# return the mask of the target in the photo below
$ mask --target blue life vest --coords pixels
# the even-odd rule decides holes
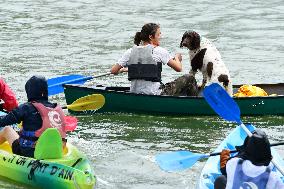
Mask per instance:
[[[134,46],[130,55],[129,62],[127,63],[128,69],[128,80],[140,79],[143,80],[155,82],[160,82],[161,80],[162,64],[161,62],[157,62],[153,59],[152,55],[154,47],[151,45],[147,45],[146,47],[142,47]]]
[[[250,177],[244,174],[243,170],[242,169],[242,164],[244,160],[240,159],[237,164],[234,176],[233,186],[232,189],[265,189],[268,181],[271,170],[269,167],[261,174],[255,177]]]

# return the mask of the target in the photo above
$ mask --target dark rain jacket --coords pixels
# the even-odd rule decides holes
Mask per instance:
[[[25,89],[27,94],[28,102],[20,105],[18,108],[16,108],[11,112],[0,120],[0,127],[4,127],[5,126],[14,124],[19,123],[23,120],[23,129],[29,131],[34,131],[38,129],[42,126],[42,120],[40,115],[36,108],[30,103],[34,101],[41,103],[47,107],[52,107],[53,109],[56,105],[56,104],[48,102],[47,82],[44,77],[38,76],[33,76],[32,78],[28,80],[25,86]]]

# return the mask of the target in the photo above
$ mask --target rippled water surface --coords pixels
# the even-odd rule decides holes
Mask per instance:
[[[220,51],[235,84],[254,83],[283,83],[284,67],[284,4],[283,0],[259,1],[212,1],[202,0],[197,2],[188,0],[172,1],[166,0],[162,1],[114,0],[106,1],[92,0],[0,0],[0,68],[1,74],[17,95],[18,100],[23,103],[26,99],[24,89],[25,81],[34,74],[42,74],[49,78],[69,74],[97,75],[108,72],[112,64],[116,62],[127,48],[132,46],[134,33],[139,31],[143,24],[149,22],[155,22],[160,24],[163,38],[161,45],[172,53],[181,52],[183,56],[184,74],[189,70],[189,64],[187,50],[179,48],[181,36],[187,30],[192,29],[212,40]],[[184,149],[204,153],[211,152],[230,131],[236,124],[225,122],[219,117],[169,117],[121,114],[115,115],[107,115],[97,114],[92,116],[80,116],[78,129],[69,135],[69,139],[90,157],[99,179],[98,187],[102,189],[113,188],[121,189],[132,188],[138,189],[147,188],[159,189],[194,188],[197,179],[204,162],[199,162],[192,168],[182,172],[168,173],[161,171],[154,162],[154,156],[162,151]],[[249,121],[262,128],[268,133],[271,140],[275,142],[283,139],[283,117],[275,116],[268,117],[244,117],[242,121]],[[92,84],[129,85],[126,75],[100,77],[90,82]],[[162,74],[164,83],[176,78],[182,73],[177,73],[165,67]],[[0,188],[25,188],[15,183],[1,179]],[[51,100],[65,104],[64,94],[51,97]],[[278,147],[280,153],[284,154],[282,147]]]

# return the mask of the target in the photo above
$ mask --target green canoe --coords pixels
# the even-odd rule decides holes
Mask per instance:
[[[168,115],[216,115],[216,114],[207,103],[203,97],[193,97],[181,96],[177,97],[173,96],[162,96],[148,95],[129,93],[129,87],[106,87],[102,86],[88,87],[80,85],[65,84],[64,87],[64,91],[67,104],[70,104],[81,97],[92,94],[102,94],[105,98],[105,103],[103,107],[96,111],[98,113],[112,113],[117,112],[130,113]],[[284,83],[277,84],[254,84],[254,85],[262,88],[269,94],[277,94],[277,95],[261,97],[234,97],[234,99],[238,104],[243,115],[284,115]],[[241,85],[234,85],[234,92],[236,92]],[[88,112],[94,114],[94,111],[92,111]]]

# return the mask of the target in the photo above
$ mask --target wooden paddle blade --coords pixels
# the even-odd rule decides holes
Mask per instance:
[[[240,110],[238,106],[234,100],[232,98],[219,84],[215,83],[213,83],[205,88],[203,92],[204,97],[207,102],[216,113],[220,116],[228,121],[234,121],[240,124],[241,124],[240,114]]]
[[[156,156],[156,161],[160,168],[166,171],[180,171],[185,169],[190,168],[200,159],[207,157],[209,156],[205,154],[203,154],[193,153],[189,151],[176,151],[174,152],[168,152],[160,154]]]
[[[85,96],[80,98],[75,101],[70,105],[67,105],[67,108],[74,111],[78,111],[95,110],[100,109],[105,103],[105,99],[103,95],[99,94],[93,94],[91,95]]]
[[[47,80],[48,84],[48,96],[49,96],[61,93],[64,91],[63,84],[84,84],[88,79],[92,79],[94,77],[89,76],[79,75],[64,75],[66,76],[62,76],[53,78]]]

